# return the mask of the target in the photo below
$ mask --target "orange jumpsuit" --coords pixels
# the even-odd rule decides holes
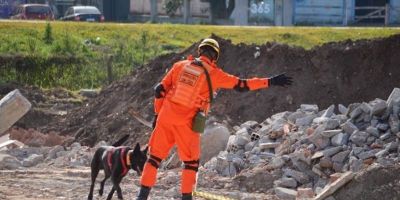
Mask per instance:
[[[176,144],[179,157],[184,163],[186,167],[182,170],[181,189],[182,194],[192,193],[196,180],[196,176],[200,155],[200,135],[192,130],[192,120],[198,110],[205,110],[207,113],[209,106],[209,88],[207,82],[200,87],[200,95],[197,107],[190,107],[183,106],[171,100],[176,88],[177,83],[180,79],[181,72],[184,66],[194,61],[193,57],[189,56],[187,60],[181,61],[174,64],[172,68],[163,79],[161,83],[165,90],[165,97],[157,99],[154,101],[155,111],[158,116],[156,125],[149,142],[150,157],[146,163],[144,169],[141,179],[141,184],[147,187],[151,187],[155,184],[158,165],[161,161],[167,157],[172,146]],[[213,91],[214,92],[219,89],[232,89],[239,86],[241,87],[245,86],[250,90],[254,90],[269,87],[268,78],[258,78],[246,79],[245,82],[237,77],[226,73],[219,68],[216,64],[211,62],[206,56],[200,56],[201,63],[206,67],[210,75]]]

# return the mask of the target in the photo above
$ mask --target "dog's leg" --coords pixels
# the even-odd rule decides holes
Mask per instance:
[[[117,192],[118,199],[122,200],[123,199],[121,187],[120,189],[120,182],[121,182],[123,177],[117,177],[119,178],[115,178],[113,181],[114,186]]]
[[[88,196],[88,200],[92,200],[93,198],[93,193],[95,182],[96,179],[99,172],[99,169],[98,165],[92,163],[91,168],[91,182],[90,191]]]
[[[105,174],[104,172],[105,176],[104,178],[100,183],[99,195],[101,196],[103,195],[104,187],[106,180],[110,177],[110,173],[105,172],[108,170],[104,170]]]
[[[115,191],[115,186],[113,186],[107,198],[107,200],[111,200],[113,195]]]

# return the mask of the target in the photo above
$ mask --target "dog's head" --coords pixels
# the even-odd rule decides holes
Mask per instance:
[[[147,155],[148,147],[147,147],[143,150],[141,150],[140,145],[141,144],[137,143],[134,149],[131,153],[130,158],[131,168],[136,171],[140,176],[142,171],[143,171],[144,165],[147,159]]]

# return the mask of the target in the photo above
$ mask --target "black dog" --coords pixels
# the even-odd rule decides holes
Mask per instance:
[[[127,173],[131,169],[135,170],[140,176],[147,158],[146,154],[148,148],[142,151],[138,142],[133,150],[126,146],[120,146],[128,139],[129,135],[125,136],[111,146],[103,146],[98,148],[95,153],[92,160],[91,165],[91,181],[90,192],[88,196],[88,200],[93,200],[93,191],[96,178],[100,170],[103,169],[105,174],[104,178],[101,182],[99,193],[100,197],[103,195],[104,183],[110,176],[113,184],[113,187],[108,196],[106,200],[111,200],[112,197],[115,191],[117,191],[118,199],[123,199],[121,189],[119,185],[122,179]]]

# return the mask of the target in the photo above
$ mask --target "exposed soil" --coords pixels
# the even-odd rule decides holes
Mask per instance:
[[[357,175],[352,181],[335,193],[334,197],[337,199],[344,199],[361,200],[365,199],[372,200],[376,200],[387,199],[396,200],[400,199],[400,167],[398,166],[387,167],[387,168],[374,166],[376,167],[371,167]]]
[[[45,200],[66,199],[71,200],[82,199],[86,199],[89,192],[90,184],[90,168],[82,167],[76,169],[60,168],[55,168],[49,167],[44,169],[32,168],[24,170],[4,170],[0,171],[0,199],[9,200]],[[171,200],[180,199],[179,177],[176,181],[171,181],[167,179],[159,179],[158,183],[151,191],[149,199],[158,200]],[[209,184],[210,180],[206,181],[204,180],[201,182],[206,182],[206,185],[199,185],[200,191],[206,191],[210,193],[235,199],[241,199],[237,196],[244,196],[248,194],[248,199],[266,199],[277,200],[278,198],[273,195],[264,193],[248,193],[239,191],[224,189],[222,187],[216,188],[216,184]],[[122,190],[124,199],[135,199],[140,187],[139,177],[133,173],[129,173],[122,181],[120,185]],[[96,180],[93,199],[98,200],[105,200],[112,186],[110,179],[106,182],[103,196],[99,196],[98,191],[100,186],[100,182],[104,177],[103,172],[100,172]],[[172,173],[178,175],[178,170],[167,172],[160,172],[158,177],[169,177],[168,173]],[[205,200],[200,197],[196,197],[197,200]],[[117,199],[116,193],[113,199]]]
[[[270,43],[260,46],[240,44],[234,45],[230,41],[214,36],[220,43],[222,51],[219,64],[226,72],[245,78],[270,76],[278,73],[285,72],[294,77],[294,85],[288,88],[272,87],[270,89],[253,92],[241,93],[234,91],[220,91],[213,107],[213,114],[221,120],[225,119],[233,125],[249,120],[262,121],[273,113],[296,109],[301,103],[317,104],[322,108],[338,103],[347,104],[353,102],[368,101],[377,97],[384,98],[388,96],[393,88],[399,85],[400,66],[400,34],[388,38],[371,40],[347,41],[336,43],[329,43],[311,50],[274,43]],[[153,113],[152,103],[153,95],[152,87],[163,77],[165,72],[175,62],[190,54],[195,54],[197,43],[181,53],[162,56],[155,59],[143,68],[137,70],[131,75],[104,88],[98,97],[90,101],[85,105],[69,114],[66,121],[48,129],[51,130],[59,130],[68,135],[75,135],[77,139],[85,144],[93,145],[100,140],[115,140],[122,134],[131,134],[131,141],[146,142],[149,130],[133,119],[127,113],[127,107],[132,106],[150,121]],[[255,59],[256,48],[259,48],[260,56]]]

